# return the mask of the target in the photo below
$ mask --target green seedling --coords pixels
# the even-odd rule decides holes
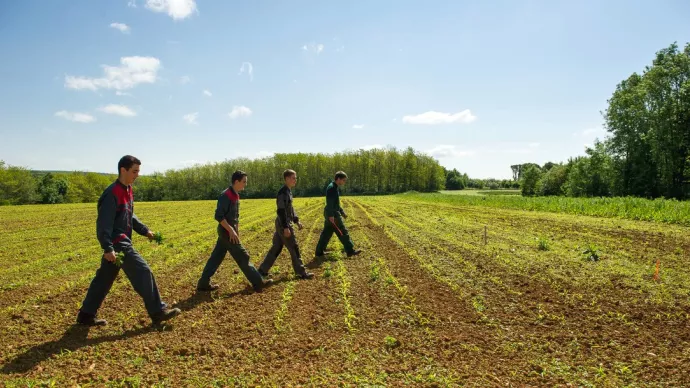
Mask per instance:
[[[116,255],[116,259],[114,263],[119,267],[121,267],[125,256],[124,252],[120,252]]]
[[[154,239],[153,239],[158,245],[162,244],[165,238],[163,236],[161,232],[156,232],[154,235]]]

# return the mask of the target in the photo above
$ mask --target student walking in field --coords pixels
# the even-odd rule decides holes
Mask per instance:
[[[277,207],[277,216],[275,222],[275,231],[273,235],[272,246],[268,252],[259,268],[259,272],[263,277],[267,277],[270,269],[285,245],[291,257],[293,269],[297,277],[303,279],[309,279],[313,277],[313,273],[307,272],[303,264],[293,225],[297,225],[300,231],[304,227],[295,212],[293,205],[293,198],[291,189],[296,185],[297,179],[297,175],[294,170],[288,169],[283,172],[284,183],[285,183],[278,192],[276,201]]]
[[[134,248],[132,242],[132,230],[150,240],[154,239],[154,233],[134,215],[132,185],[139,175],[141,161],[129,154],[121,158],[118,164],[118,179],[104,191],[98,201],[98,213],[96,225],[97,238],[103,250],[101,265],[90,285],[77,317],[77,323],[90,326],[105,325],[107,320],[96,318],[97,311],[109,292],[121,267],[136,292],[142,297],[147,311],[154,324],[159,324],[179,314],[180,310],[176,308],[169,309],[162,300],[153,274],[146,261]],[[116,252],[124,255],[120,265],[116,264],[117,257]]]
[[[349,235],[349,233],[343,222],[343,217],[347,219],[347,215],[340,205],[339,196],[339,187],[344,185],[347,180],[346,172],[338,171],[335,175],[335,180],[328,185],[326,191],[326,204],[324,211],[325,223],[316,247],[315,255],[318,257],[323,256],[326,248],[333,234],[336,233],[345,250],[348,257],[360,254],[362,250],[355,250],[354,245]]]
[[[214,219],[219,222],[217,228],[218,237],[215,247],[208,260],[197,284],[197,291],[213,291],[220,287],[215,284],[211,284],[210,279],[216,272],[228,252],[233,258],[254,289],[258,292],[273,283],[271,279],[264,280],[260,274],[250,261],[249,254],[240,242],[238,226],[239,220],[239,191],[244,190],[247,183],[247,173],[238,170],[233,173],[230,186],[219,195]]]

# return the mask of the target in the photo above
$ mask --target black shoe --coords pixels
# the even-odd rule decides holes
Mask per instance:
[[[255,292],[260,292],[264,289],[274,284],[272,279],[264,279],[261,285],[257,286],[253,286]]]
[[[83,312],[80,310],[77,316],[76,322],[81,325],[92,326],[103,326],[107,324],[107,321],[103,319],[99,319],[94,315]]]
[[[197,285],[197,291],[214,291],[218,289],[219,287],[219,285],[215,284],[208,284],[204,285]]]
[[[154,325],[158,325],[163,322],[171,319],[181,313],[181,309],[177,308],[168,309],[170,308],[164,308],[161,312],[156,313],[151,316],[153,326]]]
[[[347,257],[350,257],[358,255],[362,253],[362,251],[360,250],[355,250],[355,251],[347,253]]]
[[[314,274],[310,272],[304,272],[306,273],[296,275],[297,278],[302,279],[310,279],[314,277]]]

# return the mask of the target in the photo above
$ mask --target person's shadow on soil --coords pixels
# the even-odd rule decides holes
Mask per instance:
[[[87,346],[93,346],[105,342],[109,342],[121,340],[138,336],[145,333],[156,330],[160,330],[160,327],[153,326],[149,326],[123,332],[119,334],[103,336],[95,338],[88,338],[90,327],[74,324],[67,329],[61,338],[56,340],[33,346],[15,358],[7,362],[2,368],[0,372],[4,374],[17,373],[23,373],[32,369],[41,362],[65,351],[74,351]]]
[[[333,262],[337,261],[336,259],[330,256],[328,255],[330,254],[326,254],[322,256],[315,256],[313,260],[306,265],[307,268],[311,269],[315,269],[321,267],[321,265],[325,262]]]

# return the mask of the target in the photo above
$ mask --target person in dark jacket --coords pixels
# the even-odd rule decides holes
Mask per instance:
[[[132,185],[139,175],[141,161],[129,154],[121,158],[118,164],[118,179],[103,192],[98,201],[97,210],[96,233],[103,252],[100,268],[96,272],[77,316],[77,323],[90,326],[105,325],[107,320],[96,318],[97,312],[111,288],[121,268],[138,294],[143,300],[147,311],[155,326],[181,313],[177,308],[170,309],[162,300],[153,274],[146,261],[134,248],[132,242],[132,231],[153,240],[154,234],[134,213]],[[117,257],[116,253],[123,255],[121,263],[116,264]]]
[[[239,222],[239,192],[245,188],[247,183],[247,173],[238,170],[233,173],[230,186],[219,195],[214,219],[218,222],[217,230],[218,236],[215,247],[208,260],[197,284],[197,291],[213,291],[220,287],[216,284],[211,284],[210,280],[220,266],[228,252],[233,258],[256,292],[259,292],[264,288],[272,284],[272,279],[264,279],[250,261],[249,255],[245,248],[241,245],[238,226]]]
[[[307,272],[302,260],[298,243],[295,236],[294,225],[298,226],[299,230],[302,230],[303,226],[294,210],[293,203],[292,188],[297,184],[297,175],[294,170],[288,169],[283,172],[284,184],[277,193],[276,203],[277,207],[277,216],[275,222],[275,231],[273,235],[272,246],[265,256],[264,260],[260,266],[259,271],[263,277],[268,277],[270,269],[285,245],[291,257],[293,269],[297,277],[303,279],[309,279],[313,277],[313,273]]]
[[[326,248],[333,234],[336,233],[345,250],[347,257],[355,256],[360,254],[362,250],[355,250],[354,245],[349,235],[349,233],[343,222],[343,218],[347,218],[347,215],[340,205],[338,188],[346,183],[347,179],[346,173],[342,171],[337,171],[334,177],[334,181],[329,184],[326,190],[326,204],[324,211],[325,223],[316,247],[315,255],[318,257],[323,256]]]

